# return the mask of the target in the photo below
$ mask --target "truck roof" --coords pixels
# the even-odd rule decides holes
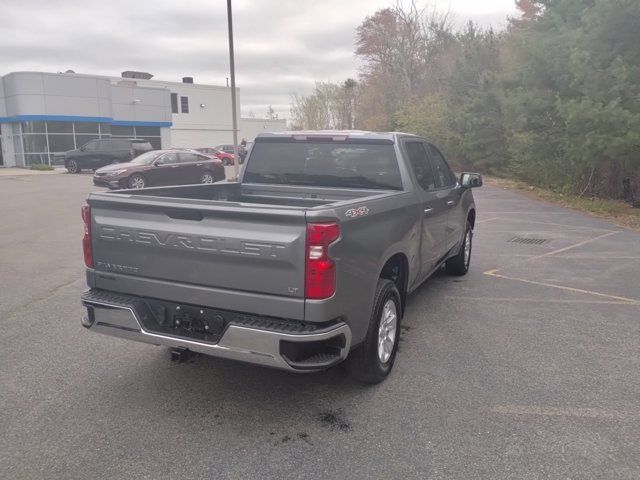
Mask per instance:
[[[316,136],[324,136],[322,137],[332,136],[354,138],[360,138],[370,140],[389,140],[395,142],[396,138],[400,136],[414,136],[416,135],[399,132],[378,132],[355,130],[296,130],[294,131],[283,131],[277,132],[261,133],[256,136],[256,140],[263,138],[278,138],[298,136],[307,136],[311,137]]]

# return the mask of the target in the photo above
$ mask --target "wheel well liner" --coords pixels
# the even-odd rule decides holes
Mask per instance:
[[[475,209],[472,209],[468,212],[467,219],[470,224],[472,229],[473,229],[475,225],[476,215]]]
[[[408,286],[409,266],[407,256],[403,253],[396,253],[387,260],[382,268],[380,275],[380,278],[385,278],[394,282],[400,293],[402,305],[401,308],[404,313],[404,309]]]

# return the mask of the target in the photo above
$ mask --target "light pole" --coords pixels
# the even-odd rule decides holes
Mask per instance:
[[[234,154],[234,177],[237,181],[239,170],[239,163],[237,126],[237,118],[235,76],[234,49],[233,40],[232,6],[231,0],[227,0],[228,33],[229,39],[230,70],[231,86],[232,119]]]

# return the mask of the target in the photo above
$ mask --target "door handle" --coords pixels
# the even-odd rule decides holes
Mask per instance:
[[[430,207],[428,207],[424,209],[424,214],[427,215],[428,215],[432,214],[434,209]]]
[[[447,206],[453,206],[455,203],[455,201],[453,200],[448,200],[446,203]]]
[[[202,163],[198,163],[198,164],[195,165],[197,166],[202,166],[203,164]]]
[[[171,165],[171,168],[177,168],[180,166],[178,165]]]

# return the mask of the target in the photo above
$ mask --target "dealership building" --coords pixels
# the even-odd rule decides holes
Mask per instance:
[[[223,86],[196,84],[191,77],[184,77],[181,82],[169,82],[152,79],[152,75],[142,72],[126,71],[119,77],[78,74],[74,73],[14,72],[0,77],[0,166],[13,166],[24,167],[39,163],[51,164],[55,154],[78,148],[91,140],[107,137],[140,138],[148,139],[155,148],[188,148],[209,147],[233,142],[230,88]],[[238,99],[238,138],[250,141],[260,132],[286,130],[286,121],[279,119],[240,118]],[[236,96],[240,99],[240,91],[236,88]]]

